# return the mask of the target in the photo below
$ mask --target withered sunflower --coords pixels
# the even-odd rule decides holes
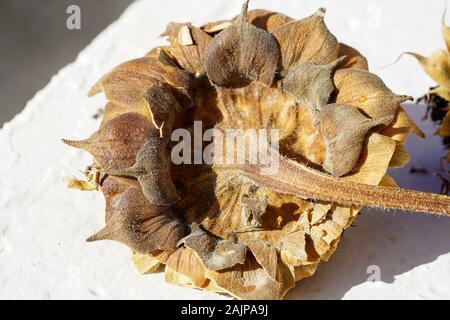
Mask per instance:
[[[409,160],[403,144],[410,132],[423,135],[399,104],[410,97],[397,95],[387,88],[379,77],[369,72],[366,59],[356,50],[338,41],[329,31],[324,22],[324,8],[303,20],[294,20],[282,14],[263,10],[247,11],[247,1],[240,15],[231,20],[210,23],[198,28],[189,23],[170,23],[165,33],[171,45],[153,49],[144,57],[121,64],[101,79],[91,90],[90,95],[103,91],[108,99],[100,129],[86,140],[64,142],[90,152],[96,160],[87,172],[88,181],[71,180],[71,185],[83,189],[101,189],[106,199],[106,227],[91,237],[90,241],[108,239],[124,243],[134,251],[133,259],[140,273],[148,273],[165,264],[166,280],[172,283],[225,293],[241,299],[279,299],[301,279],[313,275],[320,261],[327,261],[337,247],[343,231],[352,224],[361,206],[367,205],[444,214],[450,214],[450,201],[448,197],[400,189],[386,173],[388,167],[402,167]],[[194,121],[201,121],[204,129],[279,129],[279,169],[274,175],[260,174],[261,164],[174,164],[169,157],[174,144],[170,137],[174,129],[184,128],[192,132]]]

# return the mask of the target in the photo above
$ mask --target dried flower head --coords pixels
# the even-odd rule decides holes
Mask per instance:
[[[439,124],[440,128],[437,130],[436,134],[443,138],[444,144],[448,151],[450,144],[450,28],[445,23],[446,9],[442,16],[442,34],[446,45],[446,49],[440,49],[436,51],[428,58],[413,52],[406,52],[404,53],[415,57],[420,64],[425,72],[437,83],[436,87],[430,89],[425,96],[418,100],[423,101],[428,105],[427,115],[431,110],[431,119]],[[450,178],[449,168],[450,158],[450,150],[443,158],[443,172],[438,172],[434,173],[442,180],[441,194],[449,194]]]
[[[450,214],[450,201],[448,197],[400,189],[386,173],[388,167],[402,167],[409,159],[402,145],[410,132],[423,135],[399,104],[410,98],[392,93],[377,76],[367,71],[367,61],[358,51],[337,41],[324,24],[324,8],[305,19],[296,21],[282,14],[261,10],[247,11],[247,1],[240,15],[228,21],[213,22],[198,28],[188,23],[170,23],[165,33],[171,45],[154,49],[144,57],[121,64],[101,79],[89,93],[104,92],[108,100],[100,129],[87,140],[64,142],[88,151],[93,155],[99,178],[89,183],[87,189],[101,189],[106,201],[106,227],[88,240],[110,239],[127,244],[134,252],[133,260],[140,273],[150,273],[165,264],[166,280],[172,283],[230,294],[240,299],[279,299],[301,279],[313,275],[320,261],[326,261],[334,252],[345,229],[352,224],[361,206],[367,205],[444,214]],[[195,133],[197,121],[201,121],[204,129],[214,128],[221,132],[231,129],[278,129],[279,159],[278,171],[268,175],[261,173],[262,163],[206,163],[198,162],[177,164],[168,157],[176,146],[170,137],[173,130],[182,128]],[[195,152],[195,140],[182,155],[190,158]],[[246,152],[246,148],[236,151],[236,156]]]

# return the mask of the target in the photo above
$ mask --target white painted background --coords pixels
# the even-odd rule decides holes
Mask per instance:
[[[232,17],[240,11],[242,1],[232,0],[210,1],[140,0],[133,4],[119,20],[98,36],[92,44],[82,51],[76,61],[63,69],[27,105],[24,111],[0,130],[0,298],[29,298],[46,299],[79,298],[211,299],[228,297],[166,284],[162,273],[145,276],[138,275],[130,260],[130,251],[124,246],[112,242],[84,243],[84,239],[102,226],[104,205],[101,194],[67,190],[62,181],[63,176],[74,174],[90,162],[89,155],[62,145],[59,138],[85,138],[98,127],[98,121],[90,117],[106,102],[102,96],[88,99],[85,94],[96,79],[122,61],[139,56],[163,41],[157,38],[168,21],[191,21],[197,25],[212,20]],[[340,246],[330,262],[322,264],[313,278],[301,282],[287,295],[287,299],[305,299],[318,298],[333,299],[450,298],[450,219],[398,212],[383,212],[365,209],[353,227],[346,231]],[[444,1],[414,0],[277,1],[273,0],[253,0],[249,7],[277,10],[296,18],[307,16],[321,6],[327,7],[326,22],[339,40],[356,47],[368,58],[371,70],[381,76],[392,90],[400,94],[422,95],[433,82],[425,76],[416,62],[409,57],[386,69],[379,69],[395,60],[402,51],[415,51],[426,54],[444,46],[440,34],[440,20],[444,5]],[[412,137],[406,147],[413,153],[413,164],[435,170],[441,150],[438,139],[423,141]],[[439,183],[433,176],[410,176],[407,168],[394,174],[402,186],[424,190],[436,190]],[[373,265],[380,267],[381,279],[377,282],[368,282],[367,268]],[[406,108],[419,121],[424,111],[423,106],[410,105]],[[427,124],[420,125],[430,135],[436,128]]]

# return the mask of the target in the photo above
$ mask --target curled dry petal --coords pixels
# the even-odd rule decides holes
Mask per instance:
[[[141,148],[138,153],[134,165],[126,168],[111,168],[105,172],[112,175],[134,177],[138,179],[143,193],[150,203],[157,205],[166,206],[174,204],[179,198],[175,187],[170,176],[170,172],[169,161],[166,148],[167,141],[159,137],[154,137],[148,139]]]
[[[335,37],[331,34],[325,24],[324,19],[325,9],[321,8],[314,14],[304,19],[287,23],[274,30],[273,34],[277,40],[280,46],[282,71],[285,73],[292,67],[299,63],[308,62],[316,64],[325,65],[337,59],[339,54],[339,44]]]
[[[251,24],[247,20],[247,14],[248,0],[243,6],[241,16],[229,27],[214,37],[206,51],[205,60],[205,69],[209,79],[214,84],[221,87],[232,87],[241,86],[251,80],[255,80],[270,86],[272,83],[277,67],[279,56],[278,46],[276,40],[270,33]]]
[[[346,57],[342,57],[326,65],[319,65],[309,62],[300,63],[289,69],[283,80],[283,89],[293,95],[300,104],[306,106],[310,111],[315,122],[318,120],[317,118],[323,107],[327,104],[331,94],[335,88],[333,84],[331,75],[335,67],[343,61]]]
[[[321,115],[321,132],[325,142],[327,151],[324,165],[323,166],[325,170],[335,176],[341,176],[347,173],[353,169],[358,161],[362,150],[365,138],[370,129],[378,125],[384,124],[388,124],[393,120],[393,116],[371,119],[363,115],[358,108],[349,105],[331,104],[326,107]]]
[[[237,264],[244,264],[246,257],[247,248],[243,245],[229,240],[223,240],[207,233],[196,224],[191,225],[191,234],[180,240],[179,245],[181,244],[195,252],[208,270],[214,271],[221,270],[232,267]]]
[[[88,139],[79,141],[63,140],[66,144],[83,149],[91,153],[104,169],[119,168],[130,166],[134,163],[138,152],[149,137],[159,136],[159,131],[154,128],[151,123],[146,120],[143,116],[135,113],[127,113],[119,116],[106,123],[103,127],[89,137]]]
[[[143,254],[157,250],[168,250],[175,249],[178,242],[186,234],[186,230],[183,224],[176,218],[172,214],[170,208],[151,204],[144,196],[139,187],[132,187],[122,193],[117,205],[106,226],[96,234],[88,238],[88,241],[107,240],[114,240],[125,244],[135,251]]]

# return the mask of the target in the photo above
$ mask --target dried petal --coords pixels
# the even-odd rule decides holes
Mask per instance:
[[[436,87],[428,92],[428,94],[435,94],[444,99],[448,101],[450,100],[450,90],[449,88],[441,87]]]
[[[88,238],[88,241],[107,240],[114,240],[125,244],[135,251],[143,254],[158,250],[170,250],[175,248],[179,240],[186,235],[186,231],[184,225],[172,215],[170,208],[153,205],[147,201],[139,187],[132,187],[123,192],[115,210],[104,228],[94,235]]]
[[[251,80],[259,81],[269,86],[271,85],[277,67],[279,56],[278,46],[276,40],[270,33],[247,22],[247,14],[248,0],[244,4],[240,18],[232,25],[213,38],[206,51],[205,58],[205,69],[208,76],[212,83],[221,87],[232,87],[241,86]]]
[[[232,25],[232,21],[228,20],[222,20],[218,21],[207,23],[199,28],[209,34],[214,34],[220,32],[225,29]]]
[[[389,163],[389,167],[392,168],[399,168],[403,167],[409,162],[410,158],[409,154],[405,148],[403,144],[396,144],[394,153],[390,162]]]
[[[173,57],[175,58],[182,68],[198,76],[204,74],[204,62],[206,49],[212,38],[202,30],[193,26],[189,23],[169,23],[165,31],[161,36],[168,36],[171,45],[168,50]]]
[[[249,248],[256,260],[267,273],[270,278],[276,280],[276,277],[278,265],[278,252],[275,246],[267,241],[261,240],[247,240],[243,243]]]
[[[402,107],[400,107],[395,115],[395,117],[392,123],[384,128],[381,129],[380,132],[382,134],[390,137],[397,142],[401,143],[405,142],[409,134],[409,133],[413,133],[417,136],[421,138],[425,138],[425,135],[418,127],[408,115]]]
[[[334,83],[337,89],[336,103],[341,104],[345,104],[360,108],[366,114],[372,118],[377,118],[395,115],[401,103],[408,100],[412,100],[412,97],[401,95],[395,95],[384,83],[378,76],[364,70],[350,69],[339,69],[334,74]]]
[[[267,30],[268,32],[272,32],[277,28],[293,20],[293,19],[283,14],[266,10],[259,9],[249,11],[247,16],[248,18],[248,22],[252,24],[261,29]],[[239,18],[237,17],[235,20]]]
[[[361,157],[363,159],[361,164],[360,164],[353,169],[354,174],[344,177],[343,179],[350,181],[372,185],[378,185],[382,178],[385,176],[388,166],[396,148],[396,144],[394,140],[381,134],[371,133],[367,138],[366,146]]]
[[[436,133],[437,134],[442,137],[449,137],[450,135],[450,112],[447,112],[444,118],[440,127]]]
[[[437,82],[439,86],[446,88],[450,88],[450,76],[449,78],[450,70],[450,52],[441,49],[436,51],[428,58],[416,53],[410,52],[405,52],[405,53],[413,56],[419,62],[423,69],[433,80]]]
[[[138,152],[144,143],[151,137],[159,136],[159,131],[154,128],[151,123],[142,116],[135,113],[126,113],[114,118],[87,139],[79,141],[63,140],[64,143],[74,147],[83,149],[91,153],[104,169],[118,168],[130,166],[134,163]]]
[[[450,29],[445,23],[446,10],[444,10],[442,17],[442,22],[441,20],[442,28],[442,32],[445,43],[446,43],[447,51],[450,52]]]
[[[233,296],[240,299],[281,299],[288,290],[294,286],[294,280],[292,274],[286,266],[278,261],[276,280],[271,279],[264,269],[260,267],[256,260],[250,255],[244,265],[239,264],[230,269],[216,272],[210,272],[208,275],[217,285]]]
[[[139,151],[136,157],[136,161],[133,166],[125,168],[115,168],[104,171],[112,175],[133,177],[137,178],[142,188],[143,193],[150,203],[157,205],[166,206],[174,204],[179,198],[175,186],[172,181],[170,175],[170,163],[167,154],[166,145],[167,141],[159,137],[154,137],[148,139]]]
[[[319,65],[309,62],[300,63],[295,66],[290,68],[283,80],[283,89],[293,95],[300,104],[305,106],[309,109],[313,116],[313,119],[317,120],[318,115],[322,109],[327,104],[334,87],[331,75],[335,67],[342,62],[345,57],[342,57],[326,65]]]
[[[306,263],[308,259],[308,255],[305,249],[306,247],[305,231],[300,229],[292,232],[287,233],[283,238],[281,245],[281,252],[280,250],[281,257],[284,263],[289,265],[296,266],[301,265]]]
[[[321,120],[320,129],[326,145],[326,157],[323,166],[325,170],[335,176],[341,176],[349,172],[354,168],[360,157],[365,138],[370,129],[381,124],[388,124],[392,121],[393,117],[389,116],[377,119],[371,119],[364,116],[357,108],[347,105],[331,104],[326,107],[321,115]]]
[[[337,59],[339,55],[339,44],[335,37],[331,34],[325,24],[324,19],[325,9],[321,8],[314,14],[304,19],[287,23],[274,30],[273,34],[280,46],[282,71],[285,73],[292,67],[297,64],[307,62],[323,65],[329,64]]]
[[[81,180],[77,179],[74,175],[69,177],[63,179],[63,180],[66,184],[68,188],[72,189],[76,189],[84,191],[90,191],[97,190],[97,184],[92,181],[86,180]]]
[[[243,244],[236,243],[230,240],[223,240],[207,233],[196,224],[191,225],[191,234],[180,240],[179,245],[182,244],[196,253],[205,267],[209,270],[214,271],[221,270],[232,267],[237,264],[244,264],[246,257],[246,248]]]
[[[350,68],[364,70],[368,70],[368,64],[367,60],[363,55],[362,57],[361,53],[352,47],[347,45],[343,43],[340,43],[339,57],[345,57],[344,59],[339,66],[340,69]]]
[[[161,265],[160,261],[158,259],[154,258],[147,254],[133,253],[132,258],[133,263],[137,271],[141,274],[147,274],[155,272]]]
[[[149,87],[153,84],[161,82],[168,83],[173,89],[173,93],[182,106],[189,107],[192,105],[191,94],[192,79],[190,74],[174,66],[167,60],[169,59],[163,50],[157,50],[149,56],[129,61],[122,64],[115,68],[109,73],[100,79],[93,87],[88,95],[91,96],[103,90],[106,96],[110,102],[127,107],[135,108],[141,111],[141,106],[135,104],[142,104],[142,96]]]
[[[385,175],[381,180],[379,184],[381,186],[383,186],[395,188],[399,188],[399,186],[393,178],[389,176]]]
[[[207,271],[195,252],[187,248],[179,248],[163,261],[166,265],[166,281],[177,284],[185,285],[190,282],[195,287],[202,288],[208,284],[208,280],[206,277],[206,273]],[[175,277],[175,274],[170,270],[172,270],[184,276],[188,281],[179,277]]]

